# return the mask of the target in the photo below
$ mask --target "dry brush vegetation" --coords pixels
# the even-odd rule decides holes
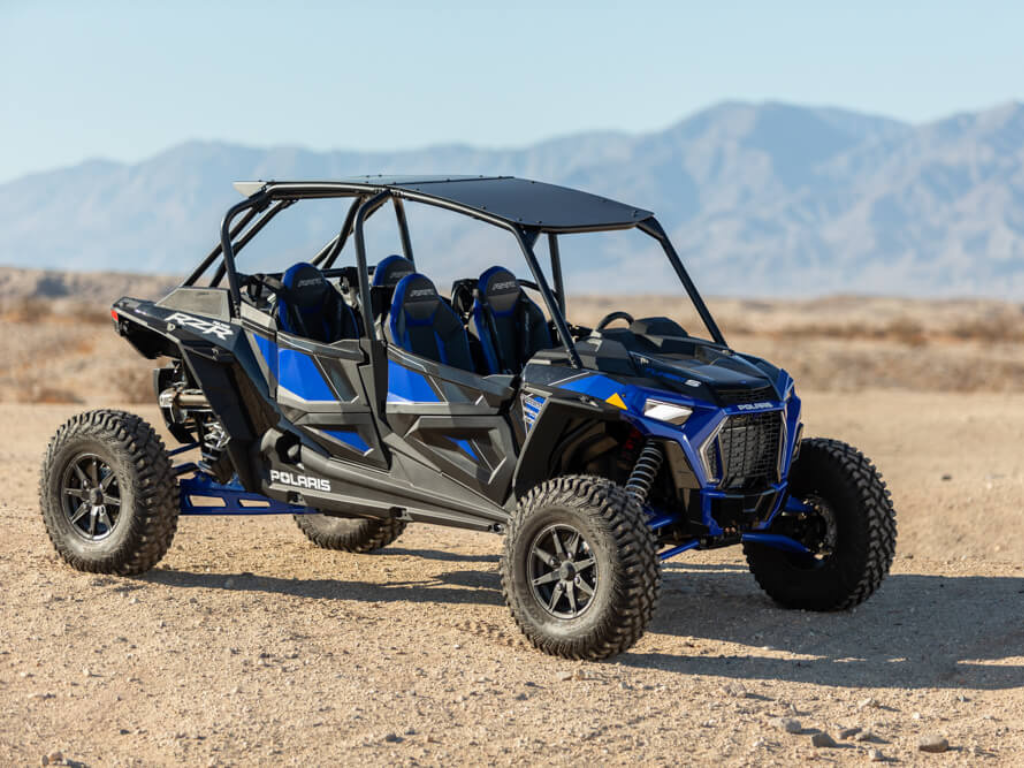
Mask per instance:
[[[54,302],[47,299],[32,297],[16,299],[0,304],[0,336],[5,364],[0,370],[0,401],[35,403],[88,403],[100,400],[133,403],[151,402],[153,397],[151,368],[154,364],[136,354],[114,333],[108,307],[92,303],[68,301]]]
[[[916,300],[851,296],[795,301],[778,300],[712,299],[709,303],[730,344],[738,350],[762,356],[794,373],[802,390],[837,391],[876,389],[969,392],[1024,392],[1024,305],[982,300]],[[5,365],[0,371],[0,401],[61,403],[124,402],[152,402],[151,363],[138,356],[111,331],[108,307],[103,303],[24,297],[0,301],[0,327]],[[610,310],[625,309],[639,316],[665,315],[675,317],[696,334],[704,333],[685,300],[663,296],[609,296],[579,296],[570,305],[570,320],[591,326]]]

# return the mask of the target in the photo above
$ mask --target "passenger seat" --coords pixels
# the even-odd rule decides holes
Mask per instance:
[[[343,339],[356,339],[360,336],[356,317],[339,292],[326,278],[318,268],[306,262],[300,262],[289,268],[282,277],[283,290],[279,293],[274,312],[279,328],[288,333],[328,344]]]
[[[553,347],[550,331],[543,312],[527,295],[517,279],[509,270],[498,265],[485,271],[478,280],[471,316],[475,331],[480,340],[489,374],[519,374],[535,352]]]
[[[443,364],[470,371],[474,370],[467,333],[459,316],[439,295],[432,281],[422,274],[412,273],[401,279],[395,288],[388,321],[389,341],[407,351]]]
[[[406,276],[415,273],[415,266],[411,261],[400,255],[392,254],[381,260],[374,269],[371,287],[371,312],[378,329],[382,329],[392,302],[396,286]]]

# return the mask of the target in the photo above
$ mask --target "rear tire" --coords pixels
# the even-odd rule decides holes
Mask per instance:
[[[534,646],[546,653],[572,659],[600,660],[620,653],[635,645],[647,628],[657,603],[661,576],[655,538],[646,523],[642,509],[620,486],[599,477],[575,475],[548,480],[530,491],[518,504],[505,539],[501,566],[503,595],[518,626]]]
[[[744,550],[751,571],[758,583],[771,598],[785,607],[822,611],[849,609],[865,601],[881,584],[890,569],[894,557],[896,540],[896,520],[888,489],[874,465],[855,448],[837,440],[811,439],[802,442],[799,456],[790,474],[789,494],[816,509],[819,516],[810,515],[802,521],[798,516],[780,515],[772,525],[771,532],[784,534],[801,541],[813,551],[817,548],[826,553],[818,556],[794,554],[760,544],[745,543]],[[813,526],[824,532],[824,536],[812,535]]]
[[[178,486],[164,444],[153,428],[140,417],[122,411],[98,410],[76,415],[59,429],[49,444],[42,468],[40,482],[40,508],[49,538],[62,559],[77,570],[96,573],[128,575],[143,573],[156,565],[169,548],[176,531],[179,512]]]
[[[317,546],[326,549],[356,553],[366,553],[381,549],[392,543],[404,532],[406,525],[404,521],[388,519],[341,518],[320,514],[294,515],[297,525],[307,538]]]

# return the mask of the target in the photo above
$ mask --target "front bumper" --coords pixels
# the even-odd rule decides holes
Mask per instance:
[[[768,528],[786,496],[786,482],[772,484],[770,489],[745,493],[734,493],[712,489],[698,489],[690,492],[687,501],[687,518],[694,522],[698,520],[708,536],[714,537],[750,531],[760,531]]]

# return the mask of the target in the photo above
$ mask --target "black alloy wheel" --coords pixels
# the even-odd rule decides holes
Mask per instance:
[[[565,524],[556,524],[543,529],[532,542],[530,552],[530,579],[533,595],[548,612],[559,618],[574,618],[583,614],[591,604],[597,588],[598,576],[598,566],[589,544],[575,527]]]
[[[114,530],[121,515],[120,488],[115,471],[97,454],[86,453],[78,456],[69,462],[65,471],[62,486],[63,509],[75,533],[89,541],[99,541],[109,536]]]

